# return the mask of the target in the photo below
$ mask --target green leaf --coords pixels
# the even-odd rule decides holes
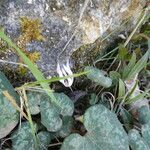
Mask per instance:
[[[139,120],[141,124],[145,124],[149,122],[150,120],[150,111],[148,106],[141,106],[143,107],[139,108],[138,113]]]
[[[106,88],[110,87],[112,85],[112,81],[111,78],[105,76],[104,72],[98,69],[91,66],[87,66],[86,68],[85,66],[85,71],[89,71],[88,75],[87,73],[87,78],[88,78],[93,81],[99,85],[100,85]]]
[[[19,102],[19,97],[10,83],[2,72],[0,72],[0,139],[4,137],[9,134],[12,129],[13,131],[13,129],[17,124],[19,120],[19,113],[17,111],[9,101],[3,94],[2,92],[6,90],[7,90],[10,95],[18,102]]]
[[[39,142],[39,144],[40,150],[46,150],[50,142],[53,138],[53,137],[49,132],[45,131],[40,131],[37,135]]]
[[[134,67],[136,62],[136,55],[137,54],[133,53],[130,61],[128,65],[123,69],[122,78],[126,80],[127,79],[130,72]]]
[[[130,129],[129,136],[129,140],[130,146],[132,150],[149,150],[150,148],[141,136],[139,132],[137,130],[133,129],[131,131]]]
[[[119,80],[121,77],[121,76],[118,72],[114,71],[110,71],[109,75],[110,75],[111,80],[112,78],[112,85],[117,85],[119,81]]]
[[[128,60],[130,57],[130,56],[127,49],[123,46],[125,45],[119,45],[119,49],[118,58],[122,61]]]
[[[128,142],[128,138],[126,133],[123,128],[121,124],[117,118],[115,114],[102,105],[94,105],[96,106],[92,106],[85,112],[84,117],[84,125],[87,131],[87,132],[85,136],[82,136],[78,134],[72,134],[64,140],[61,150],[108,150],[129,150]]]
[[[60,113],[63,116],[71,116],[73,113],[74,109],[74,105],[72,101],[71,101],[69,97],[62,93],[54,93],[55,96],[58,102],[59,100],[61,104],[62,102],[62,105],[64,109],[61,109],[54,104],[49,102],[48,100],[43,98],[40,105],[41,117],[41,122],[47,129],[49,131],[55,132],[61,129],[62,125],[62,119],[60,117]]]
[[[146,67],[148,59],[150,54],[150,50],[148,50],[142,57],[134,66],[133,68],[129,68],[131,69],[128,75],[127,74],[127,78],[128,80],[134,78],[136,74],[137,74],[145,67]]]
[[[49,79],[47,79],[40,81],[31,82],[26,84],[20,87],[22,88],[35,86],[41,83],[52,83],[57,81],[66,79],[70,77],[79,77],[79,76],[87,74],[89,72],[82,72],[68,76],[62,77],[53,77]]]
[[[134,95],[136,90],[137,90],[138,83],[137,79],[135,82],[134,80],[134,85],[133,85],[130,87],[131,89],[126,96],[125,101],[126,105],[127,104],[130,103],[128,104],[132,103],[131,99],[132,99]],[[135,97],[136,97],[136,96],[135,95]]]
[[[21,124],[21,128],[14,132],[12,136],[11,135],[12,143],[12,150],[36,150],[34,141],[32,133],[30,126],[28,122],[24,122]],[[49,141],[50,143],[51,137],[50,133],[43,131],[42,131],[37,134],[37,135],[39,147],[40,150],[45,150],[45,149],[48,145]],[[35,127],[36,129],[36,125],[35,123]]]
[[[125,109],[121,109],[120,115],[119,115],[121,120],[122,120],[124,126],[127,131],[131,130],[133,127],[134,122],[133,124],[133,118],[129,111]]]
[[[133,150],[149,150],[150,148],[150,110],[148,106],[142,106],[138,111],[138,117],[139,121],[142,125],[141,128],[141,132],[139,133],[140,132],[134,129],[132,129],[129,133],[129,142],[132,149]]]
[[[120,79],[119,80],[119,86],[118,95],[118,99],[123,98],[125,95],[126,91],[124,82]]]
[[[61,128],[56,134],[57,134],[61,137],[64,138],[70,134],[71,132],[71,130],[73,126],[73,122],[74,122],[72,117],[68,116],[66,116],[62,118],[63,124]]]
[[[146,90],[146,91],[135,96],[136,97],[129,98],[126,100],[126,104],[130,104],[142,99],[144,99],[144,97],[148,94],[150,90]],[[132,95],[132,94],[131,93],[131,95]]]
[[[90,105],[95,105],[98,101],[98,96],[94,93],[91,94],[90,102],[89,100]]]
[[[42,93],[31,91],[30,90],[27,94],[28,103],[30,112],[32,115],[35,115],[39,113],[40,111],[40,107],[39,109],[40,102],[43,97],[44,94]]]
[[[59,109],[53,104],[45,100],[42,100],[40,105],[41,117],[41,123],[46,127],[48,131],[55,132],[59,130],[62,126],[62,120],[59,115],[60,115],[60,109]]]

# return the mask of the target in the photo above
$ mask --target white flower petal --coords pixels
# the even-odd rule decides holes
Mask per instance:
[[[57,67],[57,72],[60,78],[61,77],[73,75],[73,73],[70,68],[69,61],[68,59],[67,63],[62,65],[62,68],[58,62]],[[72,77],[70,77],[64,80],[60,80],[60,81],[64,86],[69,87],[73,84],[74,78]]]

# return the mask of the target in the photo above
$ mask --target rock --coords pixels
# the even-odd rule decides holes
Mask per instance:
[[[84,45],[94,43],[98,38],[102,38],[115,30],[119,29],[122,24],[129,19],[130,26],[129,30],[131,30],[146,2],[146,0],[93,0],[42,0],[6,0],[4,1],[0,1],[0,24],[4,29],[7,35],[9,35],[18,46],[34,61],[43,72],[47,76],[52,76],[56,73],[56,69],[58,62],[62,65],[67,62],[71,55],[80,47]],[[0,58],[9,61],[18,62],[22,62],[13,51],[9,47],[5,45],[3,41],[0,41],[0,49],[4,49],[0,53]],[[84,63],[89,55],[92,60],[92,53],[96,54],[107,45],[100,47],[96,52],[92,49],[91,53],[89,54],[89,51],[84,48],[84,51],[78,51],[76,57],[72,57],[74,61],[80,64]],[[15,65],[9,65],[16,69]],[[126,23],[123,27],[127,27]]]

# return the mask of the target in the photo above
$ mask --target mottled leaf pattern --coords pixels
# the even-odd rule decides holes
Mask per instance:
[[[24,122],[23,124],[22,122],[21,128],[14,132],[14,133],[11,138],[12,138],[12,150],[36,150],[35,145],[33,138],[33,137],[30,126],[28,122]],[[44,150],[48,148],[47,147],[49,143],[51,140],[51,134],[45,131],[42,131],[37,134],[37,137],[40,150]],[[36,128],[36,123],[35,126]]]
[[[62,122],[63,120],[63,124],[61,128],[58,132],[57,134],[61,137],[63,138],[67,136],[71,133],[71,130],[73,126],[73,118],[70,116],[65,116],[64,118],[63,116]]]
[[[149,121],[150,115],[150,111],[148,107],[146,106],[142,106],[139,110],[138,112],[139,120],[142,125],[141,130],[141,135],[138,130],[132,129],[129,133],[129,139],[130,145],[132,149],[133,150],[150,150],[150,119]]]
[[[46,99],[41,101],[40,107],[41,115],[41,121],[42,123],[47,129],[49,131],[55,132],[61,129],[62,125],[62,118],[61,120],[60,115],[65,116],[71,116],[73,113],[74,109],[74,105],[72,101],[71,101],[69,97],[62,93],[54,93],[55,96],[57,100],[62,108],[58,107],[53,103],[52,103]]]
[[[38,114],[40,111],[40,107],[39,109],[40,102],[43,98],[44,94],[37,92],[32,92],[34,91],[27,93],[28,102],[29,108],[31,114],[34,115]]]
[[[96,105],[89,108],[84,115],[84,125],[87,130],[87,132],[85,136],[81,136],[78,134],[72,134],[64,140],[61,150],[87,150],[129,150],[128,137],[126,133],[121,124],[117,118],[115,114],[102,105]]]
[[[6,90],[7,90],[10,95],[16,100],[17,100],[17,102],[19,101],[19,97],[18,96],[15,92],[14,89],[10,83],[2,72],[0,72],[0,138],[2,138],[9,134],[11,130],[15,127],[19,120],[19,113],[17,111],[12,105],[6,97],[4,96],[2,92]]]
[[[62,124],[62,119],[60,117],[60,109],[57,108],[59,107],[57,107],[52,103],[48,102],[50,101],[44,100],[43,101],[42,100],[40,105],[41,117],[41,123],[46,127],[48,131],[56,132],[57,131],[61,128]]]
[[[105,76],[104,72],[98,69],[91,66],[87,66],[86,68],[85,66],[85,71],[88,71],[87,78],[88,78],[93,81],[99,85],[100,85],[106,88],[110,87],[112,85],[112,81],[111,78]]]

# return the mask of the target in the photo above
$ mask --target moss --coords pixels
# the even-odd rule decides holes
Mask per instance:
[[[20,66],[17,68],[17,73],[22,76],[25,76],[27,73],[28,69],[26,67]]]
[[[21,17],[20,21],[21,25],[21,34],[18,39],[17,42],[18,40],[17,44],[23,51],[34,64],[40,57],[40,53],[38,52],[32,52],[32,53],[27,51],[26,48],[26,44],[27,44],[32,41],[34,40],[37,41],[41,41],[45,40],[43,36],[42,37],[42,32],[41,27],[42,27],[39,19],[31,19],[27,17]],[[27,73],[27,69],[24,67],[20,66],[18,67],[18,71],[21,75],[25,75]],[[19,62],[23,63],[22,62],[22,59],[20,58]]]
[[[34,53],[30,53],[28,56],[28,57],[32,62],[36,62],[39,58],[40,57],[40,53],[38,52],[32,52]]]
[[[9,47],[7,43],[5,42],[0,38],[0,51],[6,52],[7,51]]]
[[[27,17],[21,17],[21,30],[22,34],[19,38],[19,41],[23,44],[25,44],[33,40],[37,40],[38,41],[44,40],[44,37],[42,35],[41,24],[39,19],[33,19],[35,20],[30,19]]]

